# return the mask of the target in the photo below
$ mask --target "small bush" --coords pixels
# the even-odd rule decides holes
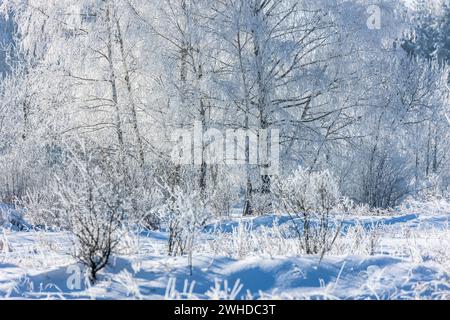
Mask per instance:
[[[328,171],[312,173],[302,169],[298,169],[289,176],[282,179],[275,180],[272,186],[272,190],[277,202],[278,208],[283,212],[289,214],[292,218],[293,224],[298,236],[303,250],[308,254],[324,253],[330,250],[335,238],[336,233],[333,233],[335,224],[331,222],[330,215],[331,211],[338,203],[340,195],[337,183],[333,176]]]
[[[97,278],[97,273],[107,265],[111,256],[117,248],[128,224],[133,221],[132,212],[131,190],[127,188],[125,178],[112,161],[86,149],[84,145],[78,153],[73,153],[67,166],[66,176],[58,177],[54,192],[58,197],[58,215],[62,220],[61,225],[65,226],[76,238],[74,257],[88,268],[91,282],[95,282]]]
[[[188,192],[183,191],[179,188],[175,188],[175,190],[171,192],[171,196],[167,201],[162,213],[162,219],[169,232],[168,245],[168,254],[172,256],[183,255],[188,254],[189,260],[189,264],[192,274],[192,257],[197,234],[207,221],[208,217],[205,204],[200,191],[193,190]]]

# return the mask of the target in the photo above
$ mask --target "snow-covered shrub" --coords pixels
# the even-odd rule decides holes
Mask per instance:
[[[367,204],[354,202],[354,201],[346,197],[342,197],[335,207],[335,211],[343,214],[344,215],[355,217],[358,216],[371,216],[369,217],[378,216],[391,216],[399,213],[397,211],[391,208],[374,208]]]
[[[219,217],[227,217],[229,216],[232,205],[238,201],[239,197],[238,182],[230,175],[222,174],[217,177],[215,182],[211,189],[209,190],[208,201],[209,206],[214,214]]]
[[[241,222],[229,232],[218,230],[211,234],[211,239],[199,245],[202,252],[211,252],[215,255],[223,255],[235,259],[243,259],[254,256],[268,258],[272,258],[278,256],[295,256],[304,253],[298,246],[298,240],[288,224],[279,225],[276,221],[272,227],[262,226],[255,229],[251,223]]]
[[[397,210],[401,212],[409,212],[417,214],[426,215],[438,215],[444,212],[450,212],[450,199],[443,197],[439,197],[431,196],[420,200],[409,197],[399,206],[398,206]]]
[[[5,155],[0,155],[0,202],[4,202],[11,203],[25,195],[25,194],[30,187],[34,187],[42,182],[40,175],[41,172],[46,172],[46,169],[41,166],[39,162],[39,159],[32,154],[25,154],[25,152],[19,152],[18,151]],[[31,152],[34,150],[26,150]]]
[[[169,234],[168,243],[168,251],[169,255],[181,255],[188,254],[191,259],[197,234],[207,221],[208,216],[204,202],[200,191],[193,190],[189,192],[186,192],[177,187],[174,191],[171,191],[171,196],[167,201],[165,206],[162,211],[162,219],[164,224],[168,230]]]
[[[61,217],[58,215],[60,211],[54,210],[54,206],[57,201],[57,198],[53,192],[52,186],[43,186],[40,190],[28,191],[26,193],[22,198],[16,201],[17,206],[23,208],[25,220],[29,222],[33,227],[41,229],[55,228],[59,228],[62,221]]]
[[[362,255],[360,256],[374,255],[378,253],[383,227],[375,223],[371,226],[367,226],[357,223],[356,224],[345,229],[345,232],[343,232],[338,235],[332,248],[328,254],[333,255]]]
[[[358,197],[359,202],[365,203],[374,208],[388,208],[396,206],[402,198],[406,196],[411,190],[411,186],[407,177],[411,176],[411,166],[409,162],[410,158],[392,150],[393,146],[383,146],[384,149],[378,151],[360,160],[363,166],[361,174],[361,185],[360,194]]]
[[[199,250],[203,252],[212,252],[213,256],[222,255],[235,259],[245,259],[249,257],[255,257],[272,258],[280,256],[298,256],[305,253],[303,246],[299,246],[298,234],[293,226],[294,221],[290,221],[281,224],[276,221],[270,226],[260,226],[256,227],[248,222],[241,222],[229,232],[221,230],[212,233],[210,239],[199,245]],[[383,226],[376,223],[370,226],[364,225],[358,223],[353,226],[341,229],[341,233],[335,234],[336,238],[332,247],[326,254],[335,256],[344,255],[358,255],[363,256],[379,254],[381,249],[381,239],[383,232],[387,232]]]
[[[161,219],[159,215],[159,210],[164,204],[164,196],[162,192],[159,187],[148,188],[147,186],[142,186],[136,189],[134,193],[136,195],[133,199],[135,214],[139,219],[138,224],[149,230],[156,230],[160,229]]]
[[[269,193],[254,192],[252,196],[251,203],[252,201],[252,206],[253,214],[256,215],[261,216],[274,213],[273,212],[273,194]]]
[[[338,203],[340,196],[338,185],[335,179],[329,171],[317,172],[310,172],[299,168],[289,176],[275,180],[272,186],[272,190],[277,202],[277,206],[282,212],[290,215],[294,221],[293,225],[299,238],[302,249],[308,254],[324,253],[330,250],[336,236],[335,223],[331,222],[330,215],[332,210]]]
[[[58,207],[58,215],[63,219],[62,223],[76,238],[74,257],[88,268],[90,280],[95,282],[98,272],[107,265],[111,256],[117,248],[128,225],[132,222],[132,204],[130,200],[130,194],[131,190],[127,187],[124,175],[112,160],[102,156],[82,145],[79,151],[73,153],[67,166],[65,176],[58,177],[54,192],[58,195],[59,200]]]
[[[0,227],[3,227],[9,229],[18,231],[27,230],[32,227],[27,223],[23,217],[23,213],[21,210],[17,209],[13,206],[0,204]]]
[[[22,196],[25,191],[26,187],[26,179],[25,166],[24,161],[19,159],[14,153],[13,155],[9,154],[10,155],[0,155],[0,201],[5,202],[12,202],[16,198]]]
[[[442,187],[442,179],[439,175],[435,174],[430,174],[422,183],[420,190],[418,194],[418,197],[425,200],[430,199],[440,198],[444,196],[444,191]]]

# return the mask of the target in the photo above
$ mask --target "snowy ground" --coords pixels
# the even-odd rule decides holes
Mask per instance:
[[[121,256],[114,257],[109,267],[103,271],[97,284],[91,288],[82,281],[78,283],[78,266],[68,253],[72,244],[67,233],[57,232],[0,230],[0,298],[52,299],[185,299],[405,299],[450,299],[450,214],[431,214],[400,213],[390,216],[371,216],[349,217],[345,219],[343,232],[337,241],[334,250],[320,262],[320,257],[300,255],[296,252],[297,240],[283,237],[283,231],[290,223],[288,217],[267,216],[249,219],[233,219],[206,228],[198,243],[194,259],[193,275],[190,275],[186,257],[169,257],[165,254],[167,234],[160,232],[145,232],[125,238]]]

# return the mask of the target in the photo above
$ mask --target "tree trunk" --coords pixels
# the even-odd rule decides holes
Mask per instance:
[[[139,162],[139,165],[142,170],[145,164],[145,155],[143,147],[142,139],[138,123],[136,106],[133,95],[129,68],[126,59],[123,37],[122,36],[120,24],[118,20],[116,20],[117,30],[118,34],[118,38],[124,71],[125,71],[125,80],[128,94],[129,98],[129,108],[130,106],[132,125],[137,145]]]
[[[108,30],[107,55],[109,66],[110,77],[109,82],[110,82],[112,99],[115,114],[114,115],[116,133],[118,142],[118,146],[119,152],[118,157],[119,171],[124,174],[125,166],[125,157],[124,136],[122,126],[122,122],[119,104],[118,103],[118,96],[115,72],[113,58],[113,34],[112,36],[113,31],[111,17],[111,12],[108,4],[107,3],[106,16],[106,22]]]

